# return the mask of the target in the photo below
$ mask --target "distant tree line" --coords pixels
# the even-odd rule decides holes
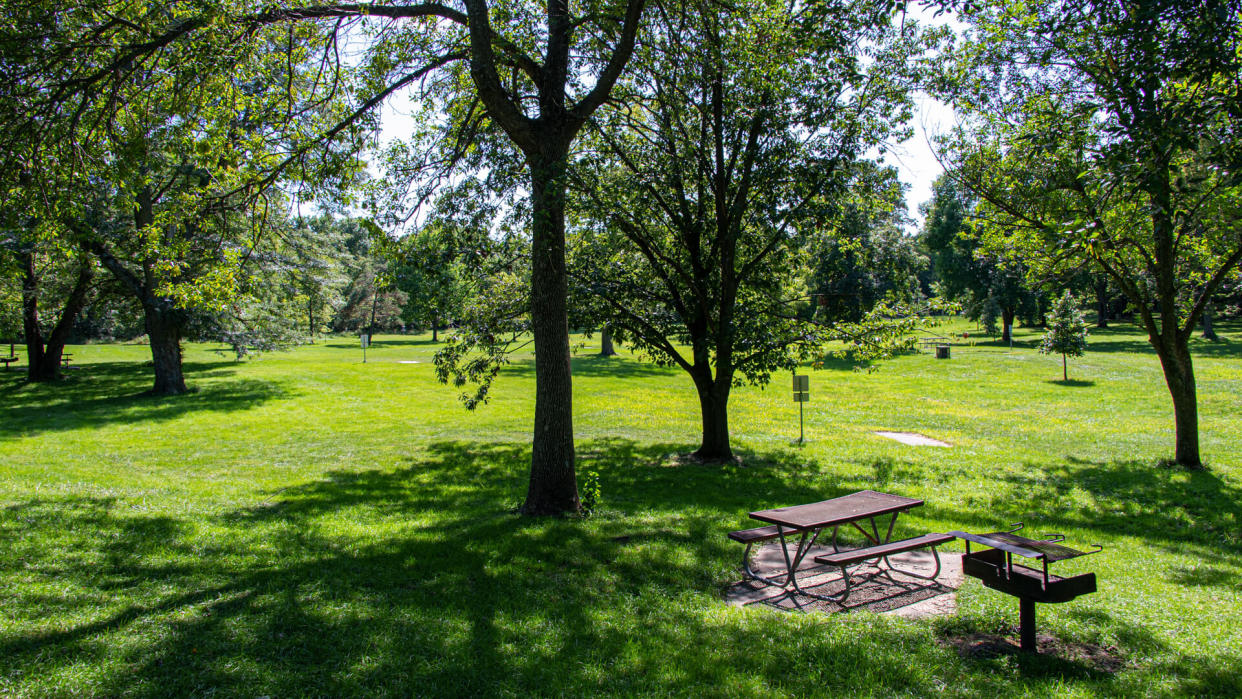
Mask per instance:
[[[455,323],[466,292],[459,251],[435,242],[438,234],[430,233],[410,242],[409,251],[397,257],[374,246],[371,234],[357,219],[324,215],[290,224],[252,251],[240,270],[237,296],[221,309],[186,311],[182,338],[190,341],[228,343],[241,357],[250,352],[283,348],[310,341],[326,333],[395,332],[439,332]],[[0,297],[4,315],[0,319],[0,342],[26,344],[27,320],[31,323],[30,337],[61,344],[145,340],[146,328],[142,305],[86,251],[68,255],[54,247],[20,246],[11,237],[0,251]],[[23,295],[33,298],[31,318],[23,318]]]

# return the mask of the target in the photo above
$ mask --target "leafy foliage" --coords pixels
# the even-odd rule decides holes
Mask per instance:
[[[1159,356],[1174,404],[1177,462],[1199,468],[1197,403],[1192,359],[1187,344],[1208,302],[1242,258],[1237,222],[1242,215],[1242,72],[1242,5],[1236,0],[1114,2],[1110,0],[1039,2],[996,0],[964,14],[972,29],[946,76],[947,93],[966,116],[963,127],[946,143],[957,178],[982,200],[982,216],[995,224],[988,227],[987,246],[995,251],[1019,251],[1037,273],[1061,273],[1085,266],[1105,272],[1131,300]]]
[[[860,212],[870,194],[885,183],[883,172],[857,164],[860,153],[884,143],[909,113],[916,58],[927,41],[914,25],[899,26],[866,2],[817,2],[803,15],[779,3],[757,1],[726,8],[695,2],[666,2],[645,29],[629,75],[617,85],[618,106],[601,114],[592,133],[593,157],[576,162],[572,174],[583,214],[571,247],[573,293],[579,312],[599,325],[607,323],[620,330],[629,344],[655,364],[680,367],[691,376],[700,394],[705,428],[700,457],[729,459],[726,406],[730,388],[743,383],[765,384],[772,373],[817,355],[830,336],[828,312],[860,318],[874,298],[847,309],[821,307],[817,318],[810,283],[829,288],[838,272],[853,273],[860,248],[877,249]],[[833,270],[833,251],[842,258]]]
[[[1082,356],[1087,346],[1087,325],[1072,293],[1067,290],[1055,303],[1047,318],[1047,330],[1041,339],[1039,351],[1044,354],[1061,354],[1063,359],[1068,356]],[[1062,377],[1068,379],[1067,373]]]
[[[986,247],[987,229],[992,223],[980,217],[975,199],[949,176],[942,176],[934,183],[932,200],[925,205],[926,217],[919,239],[932,261],[932,266],[946,300],[961,303],[968,317],[979,320],[988,334],[997,335],[997,321],[1002,322],[1002,332],[1009,332],[1016,317],[1037,325],[1043,295],[1031,282],[1031,271],[1020,251],[1012,249],[994,249]]]

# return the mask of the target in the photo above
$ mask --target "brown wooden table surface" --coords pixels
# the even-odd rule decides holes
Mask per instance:
[[[750,512],[750,518],[798,530],[818,529],[892,513],[904,511],[923,505],[923,500],[869,490],[865,490],[840,497],[814,503]]]

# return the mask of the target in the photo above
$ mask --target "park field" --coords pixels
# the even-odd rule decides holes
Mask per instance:
[[[356,338],[340,338],[240,362],[208,345],[186,345],[188,395],[148,398],[150,354],[140,345],[77,345],[66,381],[28,386],[17,367],[0,375],[0,696],[187,696],[250,697],[463,695],[860,696],[1242,696],[1242,327],[1224,325],[1220,343],[1194,342],[1205,471],[1192,473],[1162,465],[1173,449],[1172,410],[1156,357],[1133,326],[1092,332],[1087,356],[1070,360],[1070,382],[1062,382],[1060,359],[1036,353],[1037,331],[1018,328],[1013,347],[986,342],[956,345],[949,361],[921,353],[897,357],[868,374],[833,360],[811,370],[805,446],[797,446],[798,414],[783,373],[765,388],[738,388],[731,401],[731,428],[742,465],[701,466],[675,458],[698,445],[698,401],[687,376],[630,357],[597,358],[594,343],[580,347],[573,368],[579,472],[598,472],[603,500],[593,518],[527,519],[513,513],[525,494],[534,393],[533,363],[521,356],[498,379],[490,404],[468,413],[452,388],[435,382],[430,336],[381,336],[363,364]],[[724,534],[749,525],[747,511],[823,499],[862,489],[883,490],[926,500],[897,524],[902,535],[956,529],[987,531],[1020,521],[1036,532],[1062,532],[1072,545],[1102,544],[1104,553],[1059,564],[1057,572],[1097,571],[1100,591],[1063,605],[1040,605],[1040,630],[1069,642],[1104,646],[1124,661],[1114,673],[1068,657],[962,658],[945,637],[1015,631],[1017,602],[967,579],[954,617],[908,620],[862,612],[829,616],[727,606],[722,591],[736,579],[740,549]],[[874,436],[874,430],[915,431],[949,442],[952,448],[911,447]]]

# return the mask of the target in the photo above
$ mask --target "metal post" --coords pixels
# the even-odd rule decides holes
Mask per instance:
[[[799,404],[799,430],[800,434],[798,444],[801,445],[805,443],[804,418],[804,409],[802,403],[809,401],[809,377],[804,375],[800,376],[795,373],[792,378],[793,400]]]
[[[1037,653],[1036,632],[1036,613],[1034,600],[1026,597],[1020,597],[1020,651],[1032,653]]]

